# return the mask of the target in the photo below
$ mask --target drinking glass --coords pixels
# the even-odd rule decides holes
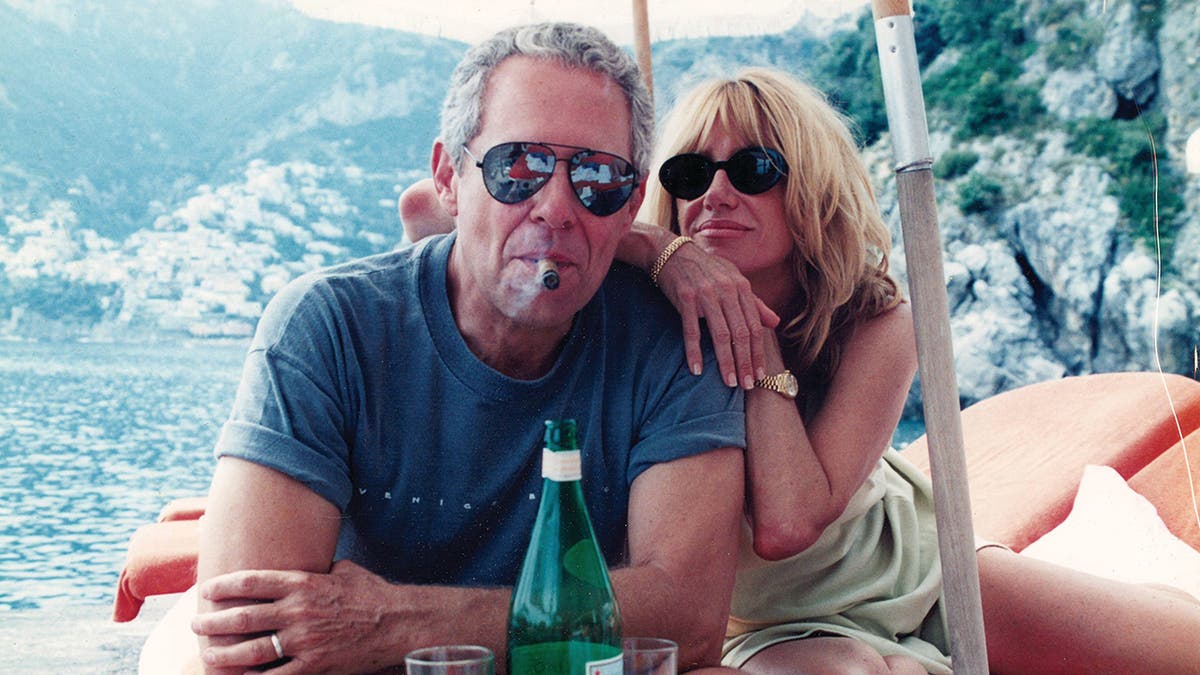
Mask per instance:
[[[405,656],[406,671],[407,675],[493,675],[494,659],[492,652],[485,647],[470,645],[451,645],[421,648],[413,651]]]
[[[678,646],[672,641],[667,639],[642,637],[629,637],[623,639],[623,662],[625,675],[675,675],[677,671],[677,658]]]

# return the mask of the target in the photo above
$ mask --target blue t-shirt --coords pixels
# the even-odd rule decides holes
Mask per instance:
[[[516,380],[491,369],[469,350],[453,319],[446,288],[447,260],[456,235],[451,234],[386,254],[366,258],[300,277],[280,292],[264,312],[248,355],[234,409],[218,440],[216,455],[238,457],[281,471],[309,487],[344,513],[337,553],[396,582],[472,585],[512,585],[527,545],[540,498],[543,420],[574,417],[579,425],[585,498],[601,547],[610,565],[623,561],[629,491],[633,480],[650,465],[723,447],[745,447],[742,393],[722,385],[711,349],[706,348],[705,374],[697,378],[687,370],[677,314],[638,270],[616,263],[594,298],[579,312],[554,367],[540,380]]]

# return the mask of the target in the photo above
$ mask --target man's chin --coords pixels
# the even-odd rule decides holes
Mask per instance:
[[[513,325],[534,329],[545,329],[569,325],[575,315],[590,299],[591,293],[585,295],[575,279],[563,278],[557,288],[550,289],[540,283],[506,284],[507,293],[502,293],[499,297],[493,296],[500,311]]]
[[[551,297],[545,296],[537,297],[530,301],[509,305],[503,313],[515,325],[535,329],[544,329],[569,324],[575,315],[586,302],[573,301],[570,293],[559,294],[559,290],[545,292],[555,294]]]

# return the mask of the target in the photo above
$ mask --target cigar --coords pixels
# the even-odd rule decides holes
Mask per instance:
[[[560,279],[556,263],[549,259],[540,259],[538,263],[537,271],[542,284],[547,290],[555,290],[559,285]]]

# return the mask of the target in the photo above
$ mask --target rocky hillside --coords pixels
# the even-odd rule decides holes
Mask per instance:
[[[0,1],[0,339],[135,339],[249,335],[265,301],[286,281],[308,269],[396,246],[400,237],[394,198],[409,182],[424,174],[445,81],[465,44],[409,34],[312,20],[281,0],[150,0],[138,3]],[[1085,372],[1155,368],[1192,374],[1200,330],[1200,176],[1186,174],[1185,143],[1200,126],[1200,95],[1195,74],[1200,66],[1200,7],[1195,0],[1150,0],[1140,3],[1046,0],[960,2],[933,0],[917,3],[918,42],[927,98],[960,386],[965,403],[1029,382]],[[872,25],[866,13],[853,25],[819,35],[802,26],[769,37],[678,40],[654,45],[658,109],[698,79],[746,65],[774,65],[806,76],[856,119],[884,210],[895,230],[894,270],[905,273]]]
[[[281,0],[155,0],[124,2],[0,0],[0,333],[4,336],[41,339],[167,339],[180,336],[246,336],[252,329],[263,304],[283,282],[309,269],[393,247],[400,237],[394,202],[399,189],[425,172],[447,76],[465,47],[459,43],[392,31],[312,20]]]
[[[1008,8],[998,3],[980,2],[980,12],[995,10],[990,43],[980,43],[969,17],[941,15],[943,48],[924,68],[937,186],[960,393],[966,403],[1027,383],[1088,372],[1156,369],[1194,375],[1200,332],[1200,175],[1187,175],[1185,149],[1188,137],[1200,130],[1200,97],[1196,74],[1200,59],[1200,7],[1194,1],[1168,0],[1159,4],[1024,1]],[[866,152],[877,172],[879,193],[899,243],[899,223],[886,137]],[[903,252],[898,242],[893,254],[903,275]]]

